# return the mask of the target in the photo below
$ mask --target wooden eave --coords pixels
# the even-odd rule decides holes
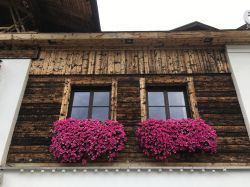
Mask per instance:
[[[54,32],[62,32],[60,33],[67,32],[67,33],[74,32],[101,32],[100,25],[99,16],[97,2],[96,0],[41,0],[28,0],[30,4],[32,12],[35,18],[39,32],[47,32],[45,33]]]
[[[152,47],[185,46],[208,46],[215,45],[238,44],[250,44],[250,31],[245,31],[230,30],[226,31],[217,31],[213,32],[209,31],[171,32],[114,32],[92,33],[16,33],[0,34],[0,47],[9,46],[30,46],[45,47],[49,46],[62,47],[74,46],[93,47]]]
[[[67,33],[76,32],[101,32],[99,17],[97,1],[95,0],[21,0],[2,1],[0,0],[0,31],[7,32],[16,32],[35,31],[48,33],[53,32]]]

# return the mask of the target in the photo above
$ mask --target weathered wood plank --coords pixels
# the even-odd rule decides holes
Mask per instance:
[[[146,83],[145,78],[140,78],[140,99],[141,105],[140,103],[141,109],[141,121],[146,120],[147,118],[146,102]]]
[[[224,53],[217,49],[199,49],[192,48],[188,49],[158,49],[150,50],[146,49],[128,50],[94,50],[86,49],[66,50],[58,49],[42,50],[38,59],[33,61],[30,73],[34,75],[41,74],[47,75],[48,74],[123,74],[178,74],[209,73],[228,73],[229,71],[228,64]],[[59,67],[61,63],[62,67]]]
[[[59,119],[66,119],[68,112],[68,108],[70,100],[71,90],[71,79],[66,79],[65,82],[62,100],[61,108],[60,112],[60,116]]]
[[[193,80],[193,77],[187,77],[187,81],[188,93],[189,97],[190,107],[192,113],[192,117],[195,119],[199,118],[200,117],[199,114],[197,106],[197,99]]]

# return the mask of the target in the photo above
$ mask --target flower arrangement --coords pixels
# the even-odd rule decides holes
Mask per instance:
[[[217,144],[216,139],[217,138],[216,131],[212,129],[212,127],[206,124],[204,120],[200,119],[192,120],[194,119],[186,119],[176,120],[172,119],[164,120],[149,119],[140,123],[136,131],[136,136],[140,146],[143,150],[144,154],[150,157],[152,157],[158,160],[165,160],[169,157],[177,153],[186,152],[197,152],[199,151],[204,152],[215,153],[217,148]]]
[[[126,136],[125,134],[124,127],[120,123],[116,121],[108,120],[104,122],[97,120],[85,119],[81,120],[70,118],[69,119],[56,121],[53,125],[52,134],[51,144],[49,148],[50,151],[56,159],[62,162],[82,162],[82,164],[86,166],[87,160],[96,160],[97,158],[104,157],[111,161],[117,156],[119,151],[123,150],[125,147]]]

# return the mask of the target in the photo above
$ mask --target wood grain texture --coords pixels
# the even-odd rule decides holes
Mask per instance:
[[[117,88],[118,84],[117,79],[113,78],[115,79],[112,79],[111,94],[111,119],[113,120],[117,120]]]
[[[140,98],[141,114],[141,121],[145,120],[147,119],[147,115],[146,102],[146,83],[145,78],[140,78]]]
[[[141,120],[140,78],[145,78],[145,82],[152,83],[156,80],[162,85],[169,86],[167,80],[176,85],[180,85],[191,75],[145,75],[141,76],[103,75],[94,75],[90,76],[76,75],[66,75],[62,76],[50,75],[31,75],[26,90],[12,140],[8,156],[8,163],[29,163],[58,164],[49,153],[48,147],[50,143],[50,134],[51,124],[55,121],[59,119],[62,99],[66,80],[70,78],[72,82],[80,83],[87,82],[94,84],[107,84],[112,85],[112,80],[117,81],[117,111],[116,119],[124,124],[128,139],[127,146],[125,150],[111,163],[101,159],[95,162],[90,162],[90,166],[110,165],[123,164],[123,165],[135,163],[154,166],[185,165],[195,166],[208,165],[213,165],[217,163],[234,164],[248,164],[250,161],[250,143],[231,77],[229,74],[219,74],[211,75],[192,75],[197,101],[197,106],[200,117],[204,119],[216,129],[218,134],[218,152],[214,155],[204,154],[200,153],[194,154],[187,154],[180,155],[180,158],[170,158],[168,162],[159,162],[144,156],[136,141],[135,132],[137,125]],[[65,164],[68,166],[72,166],[76,164]]]
[[[194,84],[193,77],[189,77],[191,76],[187,77],[187,89],[189,101],[189,104],[192,118],[196,119],[199,118],[200,118],[199,112],[197,106],[197,100]]]
[[[60,118],[60,120],[65,119],[67,118],[69,105],[70,101],[71,89],[71,81],[70,79],[66,79],[64,84],[64,88],[61,107],[60,114],[59,120]]]
[[[167,32],[163,31],[161,32],[157,31],[151,32],[113,32],[91,33],[30,33],[10,34],[12,33],[4,34],[0,34],[0,46],[5,44],[12,45],[28,45],[32,46],[37,45],[40,47],[46,46],[61,47],[69,46],[68,47],[86,46],[89,47],[97,46],[102,47],[111,47],[115,48],[120,47],[156,47],[160,48],[165,47],[171,47],[182,46],[186,47],[195,46],[215,46],[236,45],[240,45],[249,44],[250,40],[250,34],[248,31],[226,30],[224,31],[219,31],[215,32],[209,31],[201,31]],[[125,42],[129,39],[132,43]]]
[[[226,60],[224,49],[213,48],[197,49],[199,48],[181,49],[142,49],[130,50],[82,50],[78,49],[74,50],[61,50],[59,49],[41,50],[39,58],[33,61],[30,72],[31,75],[63,75],[67,74],[82,75],[105,74],[182,74],[225,73],[229,72],[228,64]]]

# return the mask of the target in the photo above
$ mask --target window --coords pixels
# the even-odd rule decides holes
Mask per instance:
[[[180,119],[189,117],[189,112],[187,103],[187,99],[185,89],[173,89],[175,88],[167,89],[155,88],[151,88],[147,90],[147,102],[148,114],[148,118],[163,119],[170,119],[168,118],[176,119]]]
[[[90,89],[76,89],[71,92],[71,102],[69,110],[69,117],[80,119],[86,118],[85,119],[91,118],[94,119],[98,119],[102,121],[106,120],[110,118],[110,93],[109,89],[104,88]]]

